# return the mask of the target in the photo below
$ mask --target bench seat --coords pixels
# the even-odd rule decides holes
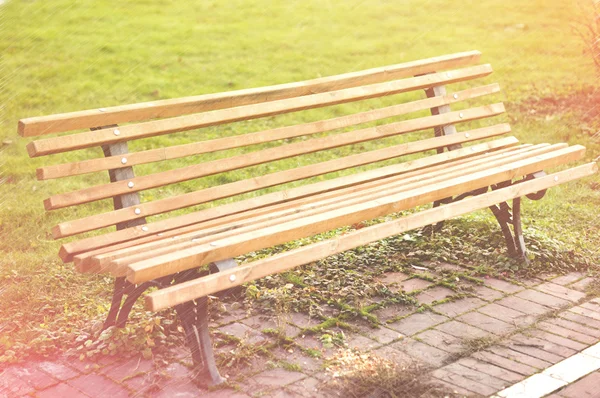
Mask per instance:
[[[489,121],[505,112],[503,103],[470,104],[500,91],[499,84],[468,85],[492,73],[491,65],[476,65],[481,53],[473,51],[283,85],[25,119],[18,123],[22,136],[36,136],[88,128],[84,131],[31,141],[26,148],[31,157],[50,155],[59,162],[37,168],[37,179],[48,180],[108,172],[109,182],[93,177],[94,186],[68,185],[77,189],[51,195],[43,203],[48,211],[60,211],[82,205],[101,212],[84,211],[82,215],[59,223],[51,232],[56,239],[91,234],[62,244],[59,253],[64,262],[73,262],[79,272],[109,274],[115,277],[115,294],[105,327],[116,324],[122,327],[134,302],[148,286],[157,285],[161,288],[145,296],[147,309],[157,311],[174,306],[182,316],[195,361],[205,367],[204,375],[214,383],[222,381],[212,359],[206,316],[206,297],[248,282],[397,234],[436,223],[482,208],[490,208],[499,221],[510,255],[526,260],[520,217],[520,197],[540,199],[547,188],[596,173],[596,162],[564,169],[566,164],[583,159],[586,149],[579,145],[519,143],[506,123]],[[383,217],[387,220],[239,266],[232,259],[247,253]],[[237,123],[260,119],[251,132],[236,134]],[[166,147],[164,136],[187,131],[188,138]],[[282,169],[276,162],[291,158],[296,167]],[[302,113],[290,124],[275,116]],[[195,270],[209,264],[213,274],[202,276]],[[105,157],[86,158],[99,145]],[[142,140],[136,151],[129,152],[128,141]],[[220,126],[233,127],[204,136]],[[112,199],[112,209],[98,203]],[[73,150],[80,155],[73,157],[62,155]],[[202,157],[213,153],[224,153],[216,158]],[[151,191],[150,200],[144,200],[144,191]],[[310,111],[330,107],[329,113]],[[545,174],[555,167],[562,171]]]

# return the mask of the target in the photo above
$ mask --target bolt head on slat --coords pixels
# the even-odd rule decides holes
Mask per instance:
[[[232,283],[233,282],[236,280],[236,277],[233,273],[232,275],[230,275],[229,279]]]
[[[453,96],[454,99],[458,99],[458,97],[459,97],[457,93],[456,92]]]
[[[120,134],[120,130],[118,129],[116,129],[113,131],[115,136],[121,135]]]
[[[470,137],[470,134],[469,133],[465,133],[465,137],[468,138]]]
[[[556,177],[555,175],[554,180],[556,183],[559,179],[559,177],[557,176]]]
[[[452,76],[450,72],[447,72],[446,75],[449,79],[451,76]]]
[[[142,226],[142,231],[147,232],[148,231],[148,227],[146,226]]]
[[[129,188],[133,188],[134,186],[134,184],[131,180],[129,183],[128,181],[128,186]]]
[[[462,118],[460,119],[464,118],[464,115],[461,111],[459,114],[459,118]]]
[[[98,110],[101,112],[105,112],[107,110],[104,108],[99,108]]]
[[[137,215],[141,214],[141,209],[137,208],[134,210],[135,215],[136,214]]]
[[[127,158],[123,157],[121,160],[122,165],[123,164],[126,164],[127,162]]]

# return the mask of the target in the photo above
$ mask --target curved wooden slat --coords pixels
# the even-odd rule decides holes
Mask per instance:
[[[156,136],[238,121],[327,106],[390,95],[441,85],[465,81],[489,75],[493,71],[489,64],[462,69],[381,83],[298,97],[189,115],[123,126],[116,129],[112,128],[50,138],[31,142],[26,146],[30,157],[34,157],[64,152],[112,143]]]
[[[392,221],[367,227],[333,239],[316,243],[227,270],[153,292],[146,296],[146,308],[151,311],[157,311],[202,297],[270,275],[288,270],[300,265],[306,264],[388,237],[485,208],[498,203],[553,187],[559,184],[592,175],[598,171],[597,163],[589,163],[584,165],[512,186],[490,192],[443,206],[427,210]]]
[[[578,144],[571,147],[492,169],[449,180],[370,202],[364,203],[301,219],[215,241],[210,243],[145,260],[129,265],[127,279],[132,283],[137,284],[212,262],[217,261],[315,234],[403,210],[444,198],[512,179],[582,158],[586,149]]]
[[[498,83],[485,86],[472,88],[447,95],[429,98],[326,120],[284,127],[263,131],[205,141],[154,149],[132,153],[127,156],[127,166],[131,166],[148,163],[179,158],[211,152],[309,135],[374,121],[440,106],[446,105],[498,92],[500,91]],[[37,180],[42,180],[65,177],[106,170],[123,168],[121,155],[103,158],[91,159],[77,162],[46,166],[37,169]]]
[[[128,105],[111,107],[39,117],[26,118],[19,121],[18,132],[21,136],[27,137],[114,124],[120,124],[135,121],[178,116],[188,114],[282,99],[375,83],[465,66],[477,62],[482,54],[478,51],[470,51],[394,65],[304,81],[223,93],[210,94]]]

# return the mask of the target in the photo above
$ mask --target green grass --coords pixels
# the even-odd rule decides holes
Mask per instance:
[[[472,49],[483,51],[483,61],[491,63],[496,72],[484,82],[499,82],[504,91],[494,99],[507,102],[508,115],[497,119],[511,122],[514,135],[524,142],[576,142],[588,147],[587,161],[600,155],[600,142],[590,135],[599,127],[592,122],[583,123],[581,112],[568,109],[550,115],[542,109],[545,102],[537,102],[537,113],[532,113],[531,100],[569,96],[584,89],[598,86],[591,59],[582,54],[583,46],[568,24],[578,16],[571,2],[483,0],[469,5],[438,0],[372,1],[240,1],[226,2],[124,1],[120,2],[68,1],[41,2],[8,0],[0,9],[0,139],[13,142],[0,148],[0,252],[0,358],[30,352],[45,354],[59,347],[73,347],[75,338],[105,316],[112,279],[74,273],[70,264],[62,265],[56,256],[60,242],[52,241],[49,232],[54,224],[111,208],[108,200],[72,209],[45,213],[41,201],[49,195],[108,180],[104,173],[45,182],[36,182],[34,170],[41,165],[100,156],[99,148],[31,160],[24,151],[28,140],[17,137],[16,128],[20,118],[296,81]],[[597,177],[553,189],[543,201],[524,203],[524,218],[527,235],[539,253],[560,253],[559,257],[545,256],[536,267],[564,270],[570,250],[594,262],[600,242],[599,217],[600,194]],[[488,214],[478,212],[449,225],[450,237],[436,245],[419,240],[415,245],[428,256],[443,258],[457,248],[486,265],[514,270],[515,265],[498,261],[489,246],[501,247],[498,231]],[[356,112],[359,105],[351,104],[143,140],[132,145],[132,149],[178,144]],[[297,166],[296,158],[143,193],[144,200],[248,177],[254,174]],[[402,137],[304,156],[298,161],[302,164],[348,154],[357,148],[369,150],[406,139]],[[135,170],[140,174],[187,164],[188,158],[144,166]],[[226,156],[219,153],[193,157],[194,162]],[[368,101],[370,105],[390,104],[398,97]],[[253,147],[228,152],[228,156],[258,149]],[[149,317],[136,306],[135,320]]]

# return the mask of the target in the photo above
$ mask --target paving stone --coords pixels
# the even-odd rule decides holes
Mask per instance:
[[[410,364],[414,362],[414,359],[404,352],[394,348],[390,346],[384,346],[372,351],[371,353],[377,356],[388,360],[400,365],[408,366]]]
[[[140,357],[136,357],[138,358],[133,358],[124,362],[115,364],[102,370],[101,374],[102,373],[114,380],[119,382],[126,378],[130,378],[135,375],[139,373],[146,373],[150,371],[155,368],[154,364],[151,360],[146,360]]]
[[[295,312],[291,312],[290,315],[291,323],[296,326],[302,329],[310,327],[315,326],[321,323],[319,319],[315,317],[310,317],[306,314]]]
[[[571,306],[571,302],[554,296],[531,289],[527,289],[516,294],[515,296],[553,309],[560,309],[567,306]]]
[[[532,336],[561,346],[569,348],[573,350],[578,351],[585,349],[589,345],[577,342],[565,337],[559,336],[555,334],[550,333],[537,329],[539,330],[531,330],[527,332]]]
[[[536,286],[544,282],[544,280],[538,278],[532,277],[534,278],[523,278],[519,279],[519,282],[525,286],[529,288],[535,286]]]
[[[600,321],[600,312],[587,308],[580,306],[576,306],[578,307],[573,307],[568,310],[576,314],[584,316],[588,318],[594,319],[596,321]]]
[[[247,392],[258,393],[262,390],[266,390],[277,387],[281,387],[298,381],[306,377],[304,373],[289,371],[279,368],[275,369],[267,370],[255,375],[247,381],[243,387]]]
[[[552,365],[552,363],[524,353],[510,349],[509,347],[497,346],[493,346],[485,350],[494,354],[516,361],[535,368],[540,369],[544,369]]]
[[[386,325],[390,328],[399,331],[405,335],[409,336],[448,320],[448,318],[444,316],[432,313],[433,312],[426,312],[416,313],[396,322]]]
[[[429,305],[437,301],[440,301],[454,294],[452,290],[442,286],[437,286],[430,289],[424,291],[420,293],[415,297],[419,303],[425,304]]]
[[[517,373],[524,377],[526,377],[538,372],[538,369],[533,367],[504,357],[493,353],[488,351],[482,351],[474,353],[471,357],[483,362],[487,362],[488,363],[512,372]]]
[[[219,314],[219,315],[215,321],[219,325],[225,325],[234,322],[242,320],[249,316],[245,308],[239,307],[239,302],[228,303],[222,302],[223,306],[228,310],[224,313]],[[235,305],[238,308],[234,308]]]
[[[450,358],[450,354],[444,351],[420,342],[410,339],[407,339],[391,344],[390,347],[403,351],[413,358],[423,362],[434,367],[441,367]]]
[[[34,363],[30,363],[24,365],[14,366],[6,369],[6,374],[9,374],[33,387],[37,390],[42,390],[50,386],[58,383],[58,380],[57,380],[46,373],[38,369]]]
[[[399,304],[395,304],[382,308],[376,309],[371,313],[378,318],[380,322],[384,323],[391,319],[396,317],[408,315],[415,311],[415,307],[413,305]]]
[[[5,371],[0,374],[0,397],[9,396],[7,397],[17,396],[21,397],[35,392],[35,388],[24,380],[19,379],[18,377],[9,372]]]
[[[442,332],[434,329],[430,329],[425,331],[414,336],[414,338],[436,348],[452,353],[458,353],[463,351],[462,339]]]
[[[475,370],[471,368],[462,365],[457,362],[445,366],[441,369],[452,373],[458,375],[462,376],[468,379],[496,389],[496,391],[501,390],[505,388],[509,385],[506,381],[493,376],[483,372]]]
[[[533,336],[534,330],[530,334],[527,330],[527,335],[524,333],[511,336],[510,341],[515,342],[524,346],[531,346],[545,351],[564,358],[573,355],[578,351],[571,348],[569,348],[561,344],[558,344],[551,341]]]
[[[588,277],[585,278],[579,281],[568,286],[569,288],[584,292],[586,291],[588,286],[594,281],[594,278]]]
[[[171,383],[160,387],[160,390],[151,396],[157,398],[170,398],[174,397],[181,398],[191,398],[206,397],[205,392],[207,391],[200,390],[197,386],[190,382],[186,383]]]
[[[581,279],[585,276],[585,274],[580,272],[571,272],[571,273],[552,279],[551,282],[555,284],[564,285],[562,286],[568,285]]]
[[[489,336],[491,334],[488,332],[483,330],[464,323],[455,320],[438,325],[434,328],[440,331],[465,340],[477,338],[481,338]]]
[[[600,358],[600,343],[598,343],[596,344],[591,346],[582,351],[583,354],[598,358],[599,360]]]
[[[255,315],[240,321],[244,324],[254,329],[259,331],[263,331],[267,329],[278,330],[283,329],[285,336],[290,337],[294,337],[298,335],[301,330],[296,326],[291,324],[291,317],[281,317],[281,319],[276,319],[275,317],[258,315]],[[278,322],[282,322],[279,325]]]
[[[113,381],[102,375],[94,374],[89,374],[87,375],[82,375],[76,378],[69,380],[68,384],[77,389],[92,397],[99,398],[113,398],[128,397],[129,394],[127,390]]]
[[[397,288],[399,288],[401,282],[411,278],[410,275],[400,272],[389,272],[381,275],[377,277],[378,281],[386,285],[397,284]],[[388,288],[393,291],[389,285]]]
[[[549,323],[553,325],[557,325],[565,329],[571,330],[584,335],[589,336],[595,340],[600,338],[600,330],[588,327],[576,322],[561,318],[552,318],[545,322]],[[588,341],[586,340],[578,340],[585,343]]]
[[[286,395],[287,397],[291,397],[295,396],[308,398],[317,397],[322,395],[319,391],[319,387],[321,383],[317,378],[309,377],[290,384],[284,387],[283,392],[291,393],[290,395]],[[278,397],[276,394],[273,396]]]
[[[493,278],[483,278],[484,284],[495,289],[503,292],[509,294],[515,293],[525,289],[521,286],[517,285],[499,279]]]
[[[567,320],[581,324],[589,328],[592,328],[600,330],[600,321],[593,319],[583,315],[581,315],[571,311],[565,311],[561,313],[560,312],[559,316]]]
[[[600,305],[597,304],[593,302],[586,302],[579,305],[582,307],[590,310],[595,312],[595,313],[600,315]]]
[[[56,379],[63,381],[73,378],[81,374],[80,373],[65,365],[61,363],[48,361],[38,362],[38,367],[42,370],[50,375]]]
[[[475,295],[479,298],[488,301],[494,301],[504,297],[504,293],[501,292],[481,285],[476,285],[473,289]]]
[[[346,331],[344,340],[348,347],[352,349],[357,349],[363,351],[368,351],[376,348],[383,344],[376,341],[356,333],[347,333]]]
[[[520,312],[529,315],[535,315],[537,316],[545,314],[551,310],[549,308],[521,298],[514,296],[508,296],[494,303]]]
[[[514,398],[521,397],[525,398],[534,397],[541,397],[550,393],[563,386],[564,382],[553,378],[545,374],[541,373],[533,376],[504,390],[497,393],[498,396],[504,398]]]
[[[543,348],[548,346],[542,343],[544,342],[533,342],[525,340],[518,340],[516,336],[512,336],[511,340],[503,342],[505,346],[513,350],[526,354],[553,364],[560,362],[564,357]]]
[[[456,318],[456,320],[469,324],[486,331],[498,335],[503,335],[513,330],[514,326],[510,324],[505,322],[481,313],[477,311],[473,311],[462,315]]]
[[[454,317],[464,313],[472,310],[486,304],[485,302],[477,298],[469,297],[438,305],[433,308],[438,312],[450,317]]]
[[[65,383],[62,383],[48,388],[42,391],[37,393],[37,398],[87,398],[91,397],[87,395],[69,385]]]
[[[576,290],[552,283],[547,282],[537,286],[536,289],[545,293],[574,302],[575,302],[585,297],[585,293],[580,292]]]
[[[235,391],[231,389],[221,389],[213,391],[210,392],[206,392],[201,395],[202,398],[248,398],[249,396],[248,395],[241,392]]]
[[[250,344],[254,344],[262,342],[266,340],[266,337],[261,333],[241,323],[236,322],[219,328],[218,330],[226,334],[236,337],[245,342]]]
[[[443,396],[445,398],[450,396],[450,393],[462,397],[473,397],[474,393],[463,388],[454,385],[442,380],[436,378],[432,378],[432,382],[439,386],[443,391],[444,394],[439,396]]]
[[[600,367],[600,360],[592,356],[589,356],[582,353],[578,353],[545,370],[542,372],[556,379],[564,381],[566,383],[571,383],[592,372],[597,371]]]
[[[424,289],[432,285],[432,283],[423,279],[417,278],[412,278],[404,281],[399,284],[400,288],[398,291],[402,291],[406,293],[412,293],[412,292]]]
[[[95,372],[99,370],[105,368],[94,362],[86,360],[82,361],[78,359],[73,359],[65,364],[78,372],[82,374],[87,374],[91,372]]]
[[[600,397],[600,372],[595,372],[586,376],[580,380],[568,386],[559,392],[560,396],[568,398],[595,398]]]
[[[458,386],[472,392],[486,396],[488,396],[496,392],[498,390],[496,388],[485,385],[475,381],[442,369],[438,369],[432,373],[432,377],[433,376],[442,380]]]
[[[563,327],[556,323],[556,320],[553,319],[548,321],[544,321],[537,324],[537,327],[541,329],[554,334],[560,336],[589,345],[589,344],[593,344],[598,340],[593,337],[586,334],[581,333],[577,331]],[[578,324],[570,323],[576,327]],[[565,323],[570,321],[561,320]]]
[[[300,366],[303,372],[307,373],[311,373],[322,370],[322,359],[310,356],[304,353],[299,349],[295,347],[287,349],[281,348],[279,347],[271,350],[271,352],[277,360],[283,361]]]

